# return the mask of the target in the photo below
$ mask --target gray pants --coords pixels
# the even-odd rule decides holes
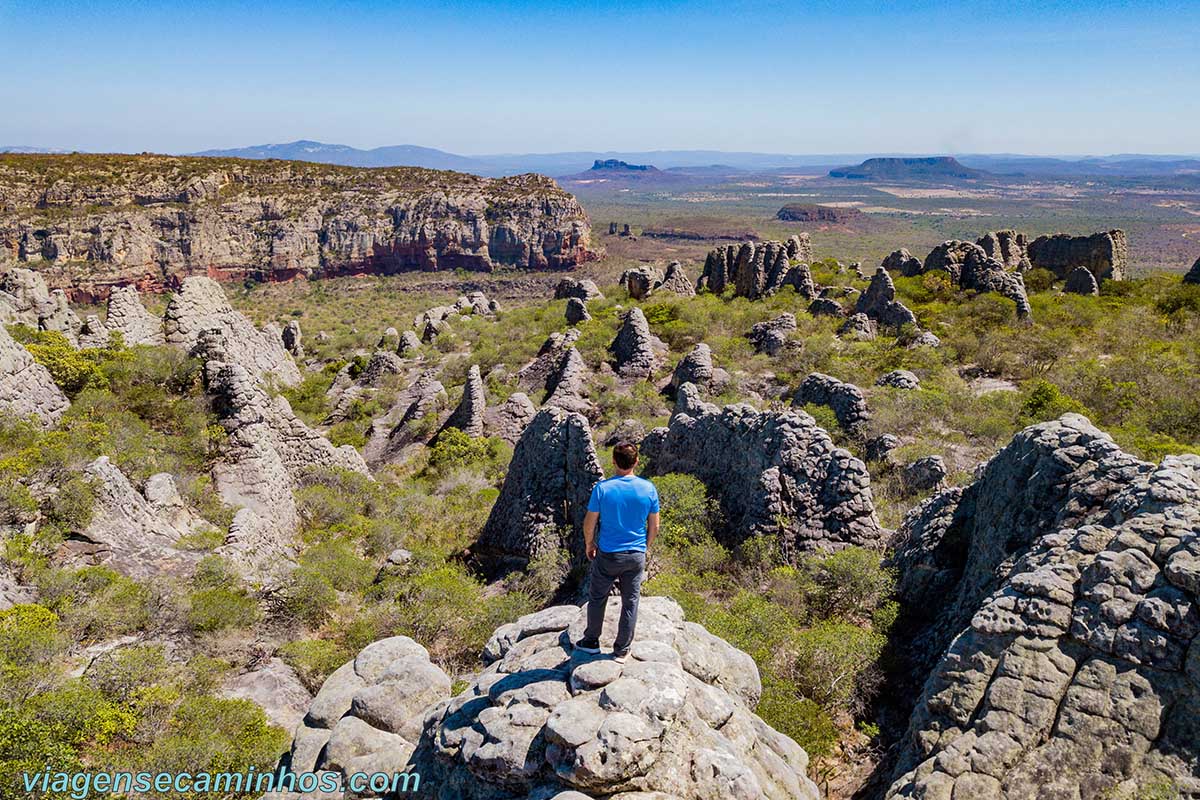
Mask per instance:
[[[618,586],[622,600],[622,605],[617,635],[614,644],[614,652],[621,653],[628,650],[634,637],[641,586],[644,574],[646,554],[640,551],[627,551],[612,553],[599,551],[591,563],[587,624],[585,638],[599,638],[602,631],[608,596],[614,583]]]

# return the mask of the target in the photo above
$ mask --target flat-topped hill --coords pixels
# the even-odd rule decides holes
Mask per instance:
[[[984,171],[968,168],[952,157],[926,157],[922,158],[872,158],[866,160],[857,166],[840,167],[829,171],[829,177],[863,180],[928,180],[945,179],[960,180],[981,178],[990,174]]]

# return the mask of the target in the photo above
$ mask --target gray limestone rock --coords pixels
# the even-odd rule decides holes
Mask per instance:
[[[106,327],[111,331],[116,331],[121,333],[127,346],[144,344],[153,345],[165,343],[163,321],[149,313],[142,304],[138,290],[132,285],[113,287],[110,293],[107,306]]]
[[[802,263],[795,266],[788,267],[781,280],[780,287],[789,286],[795,289],[796,293],[808,301],[817,298],[818,290],[807,263]]]
[[[905,466],[901,476],[904,487],[910,494],[924,492],[942,486],[948,474],[947,468],[943,459],[939,456],[928,456],[919,459]]]
[[[804,264],[811,264],[812,260],[812,248],[809,234],[805,232],[791,235],[785,242],[786,254],[789,259],[800,262]]]
[[[522,566],[538,555],[561,548],[568,549],[576,563],[582,561],[582,520],[592,488],[603,476],[587,421],[582,415],[553,407],[541,410],[526,427],[515,447],[512,460],[499,495],[474,550],[485,559],[487,572],[498,574],[515,566]]]
[[[565,319],[569,325],[575,325],[590,320],[591,316],[584,301],[576,297],[572,297],[567,299],[565,314]]]
[[[1063,233],[1039,237],[1028,245],[1028,257],[1033,267],[1048,269],[1063,279],[1076,267],[1084,267],[1091,271],[1098,282],[1107,279],[1120,281],[1125,279],[1128,266],[1128,239],[1123,230],[1111,230],[1086,236],[1073,236]]]
[[[875,386],[888,387],[909,390],[920,389],[920,382],[918,377],[910,371],[901,369],[899,370],[893,370],[883,375],[876,381]]]
[[[394,327],[388,327],[383,332],[379,340],[376,345],[376,350],[387,350],[394,353],[398,351],[400,347],[400,332]]]
[[[659,366],[659,353],[665,349],[664,344],[651,334],[649,325],[641,308],[633,307],[626,313],[615,337],[608,349],[613,356],[613,365],[618,375],[624,378],[648,378]]]
[[[796,390],[793,397],[793,405],[802,406],[809,403],[826,406],[833,410],[841,428],[852,435],[860,435],[865,429],[870,420],[870,415],[863,391],[854,384],[843,382],[823,373],[810,373]]]
[[[1026,235],[1011,229],[1006,229],[987,233],[977,241],[988,257],[993,258],[1000,262],[1006,270],[1013,270],[1024,271],[1030,267],[1028,256],[1028,239]]]
[[[301,724],[313,697],[300,681],[294,670],[279,658],[272,658],[262,665],[224,680],[217,693],[224,697],[248,700],[263,708],[270,723],[292,732]]]
[[[1081,416],[1072,414],[1025,429],[978,471],[972,484],[939,492],[908,515],[896,537],[896,556],[907,659],[920,691],[887,798],[950,796],[1101,798],[1137,785],[1166,783],[1189,795],[1197,789],[1196,723],[1200,700],[1195,663],[1200,559],[1200,457],[1169,456],[1156,466],[1131,457]]]
[[[437,369],[429,369],[421,373],[413,383],[400,392],[389,410],[372,422],[366,444],[363,448],[363,457],[374,469],[385,464],[402,462],[410,453],[410,446],[424,443],[430,440],[440,426],[426,417],[440,414],[447,403],[447,396],[443,385],[436,379]]]
[[[1186,284],[1200,285],[1200,258],[1198,258],[1191,268],[1185,275],[1182,281]]]
[[[911,277],[920,274],[923,270],[922,262],[911,254],[907,249],[902,248],[891,253],[881,262],[881,268],[891,273],[896,273],[905,277]]]
[[[640,444],[647,432],[644,424],[638,420],[626,419],[617,425],[603,441],[604,446],[611,447],[624,443]]]
[[[13,267],[0,272],[0,323],[7,324],[21,323],[36,329],[56,331],[63,334],[73,346],[77,346],[77,337],[81,322],[70,308],[66,294],[61,289],[49,290],[41,274],[33,270]]]
[[[1099,286],[1092,272],[1085,267],[1077,267],[1067,276],[1064,286],[1064,292],[1092,296],[1099,296]]]
[[[110,337],[110,332],[103,322],[95,315],[87,315],[79,330],[78,342],[80,349],[89,349],[102,348],[108,345]]]
[[[592,404],[587,398],[586,378],[588,370],[582,357],[574,347],[570,347],[563,356],[557,368],[548,378],[546,385],[547,394],[543,403],[547,406],[557,407],[587,415],[592,412]]]
[[[887,269],[880,267],[872,278],[867,290],[860,295],[855,306],[855,312],[864,314],[884,327],[895,329],[907,325],[916,325],[915,315],[906,307],[895,299],[895,286]]]
[[[818,297],[811,302],[806,310],[812,317],[825,316],[842,317],[846,316],[846,312],[842,305],[837,301],[828,297]]]
[[[777,535],[785,557],[816,549],[836,549],[850,545],[876,546],[884,533],[876,519],[867,468],[846,450],[835,447],[828,434],[804,411],[758,412],[746,403],[720,407],[702,401],[695,385],[683,384],[669,426],[651,431],[641,445],[649,469],[654,475],[685,471],[701,480],[717,500],[727,521],[726,541],[734,544],[754,534]]]
[[[218,330],[223,338],[221,360],[239,365],[258,381],[269,376],[283,385],[295,385],[301,381],[302,376],[294,361],[284,348],[281,335],[259,330],[243,315],[232,308],[217,282],[201,275],[184,279],[180,292],[173,296],[167,308],[163,325],[167,343],[178,346],[207,359],[214,354],[202,352],[205,332]]]
[[[484,428],[488,435],[499,437],[512,445],[518,441],[529,422],[537,413],[534,405],[525,393],[515,392],[503,403],[486,409],[484,415]]]
[[[878,337],[877,323],[864,313],[855,313],[850,315],[838,330],[838,335],[844,338],[862,341],[872,341]]]
[[[545,397],[549,396],[558,382],[563,366],[580,334],[579,329],[570,329],[561,333],[557,332],[551,333],[539,350],[534,360],[517,371],[517,382],[522,390]]]
[[[677,392],[679,387],[686,383],[691,383],[702,389],[706,389],[714,377],[714,368],[711,349],[706,343],[699,343],[692,348],[677,364],[673,372],[670,387],[672,393]]]
[[[446,420],[441,429],[456,428],[473,437],[484,436],[484,415],[486,403],[485,389],[478,365],[471,365],[463,391],[463,395],[457,407]]]
[[[892,461],[891,456],[893,452],[901,446],[901,441],[897,436],[890,434],[882,434],[868,440],[865,445],[865,457],[868,462],[876,462],[891,465]]]
[[[414,332],[409,329],[400,334],[396,350],[396,354],[403,358],[412,358],[417,354],[421,346],[421,341]]]
[[[936,335],[929,331],[923,331],[917,330],[912,335],[898,340],[898,344],[900,344],[908,349],[914,349],[925,346],[935,348],[940,347],[941,341]]]
[[[4,325],[0,323],[0,410],[21,417],[35,417],[44,427],[56,424],[69,406],[68,399],[54,382],[48,370],[36,362],[31,354],[19,343],[11,337]]]
[[[565,299],[573,297],[588,302],[595,299],[600,299],[604,296],[593,280],[588,279],[564,278],[556,285],[554,299]]]
[[[643,265],[638,267],[626,270],[622,273],[619,283],[627,292],[629,297],[636,300],[646,298],[663,283],[663,274],[656,268]]]
[[[789,342],[788,334],[797,329],[797,323],[794,315],[788,311],[770,320],[754,324],[747,337],[756,352],[771,355],[777,355]]]
[[[668,265],[658,290],[688,297],[695,295],[695,290],[682,265],[679,261],[672,261]]]

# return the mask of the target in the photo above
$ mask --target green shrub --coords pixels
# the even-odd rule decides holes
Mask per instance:
[[[278,652],[279,657],[295,670],[300,680],[311,691],[315,693],[328,675],[352,657],[354,653],[333,641],[322,639],[310,639],[289,642],[281,647]]]
[[[1029,293],[1047,291],[1053,287],[1057,277],[1052,271],[1044,268],[1034,268],[1023,273],[1023,278],[1026,289]]]
[[[1040,422],[1055,419],[1068,412],[1087,414],[1087,409],[1080,403],[1062,392],[1057,385],[1044,380],[1038,379],[1029,382],[1023,389],[1024,401],[1022,412],[1031,422]]]
[[[822,622],[812,628],[796,634],[792,642],[794,657],[790,674],[802,693],[827,710],[846,709],[853,713],[861,709],[878,679],[875,666],[886,642],[883,636],[855,625],[839,622]]]
[[[883,565],[883,553],[858,547],[851,547],[829,554],[808,556],[804,564],[813,588],[810,600],[813,611],[821,618],[841,618],[847,620],[868,620],[877,606],[893,591],[894,573]]]
[[[192,628],[199,632],[213,632],[231,628],[237,629],[252,626],[259,617],[258,602],[245,589],[235,571],[221,557],[210,555],[200,561],[192,578],[193,589],[188,595],[187,619]]]
[[[105,350],[78,350],[71,345],[64,334],[57,331],[32,331],[26,328],[14,331],[14,337],[21,341],[37,362],[46,367],[54,381],[68,397],[73,398],[87,386],[107,387],[107,377],[98,362],[108,354]]]

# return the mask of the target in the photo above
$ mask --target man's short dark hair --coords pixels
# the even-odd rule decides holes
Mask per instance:
[[[613,461],[618,468],[624,470],[630,469],[637,463],[638,455],[638,449],[636,444],[628,442],[622,442],[614,447],[613,452]]]

